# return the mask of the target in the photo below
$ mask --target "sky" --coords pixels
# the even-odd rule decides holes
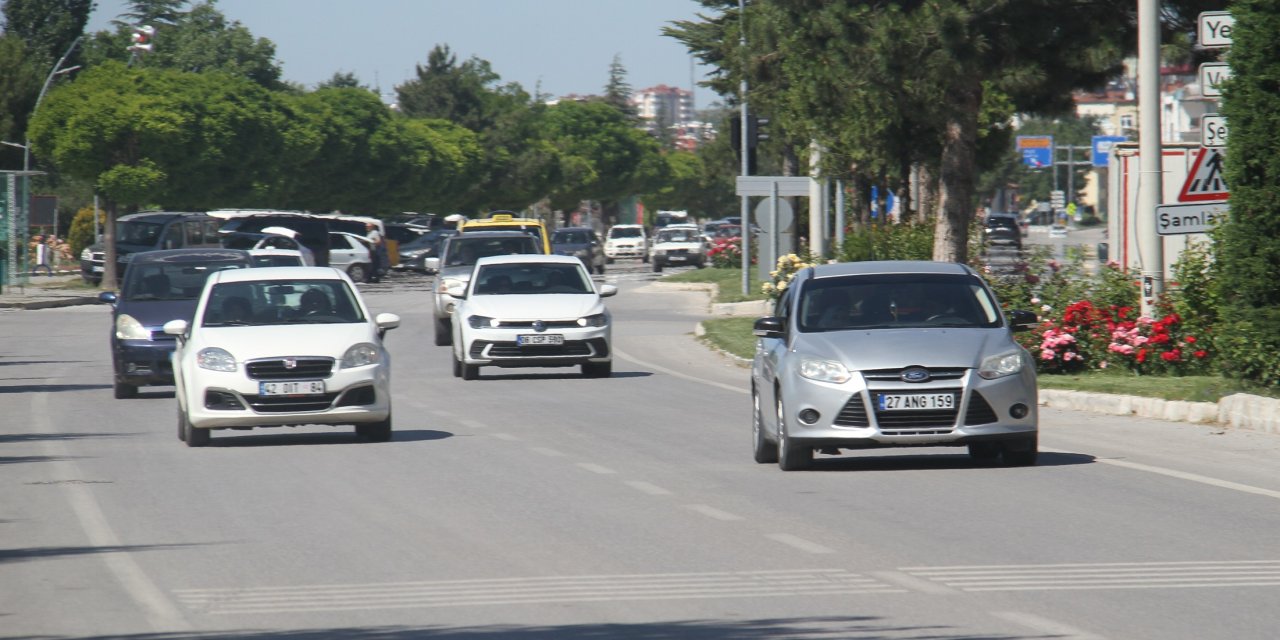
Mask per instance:
[[[719,97],[692,83],[703,80],[710,68],[696,64],[681,43],[660,33],[673,20],[694,19],[703,8],[696,0],[217,0],[215,6],[231,21],[239,21],[257,37],[273,41],[284,80],[300,83],[308,88],[331,78],[335,72],[354,73],[360,83],[392,95],[395,86],[415,77],[415,66],[426,62],[428,52],[437,44],[447,44],[461,61],[473,56],[487,60],[503,82],[519,82],[530,94],[536,90],[552,96],[600,94],[608,81],[609,67],[615,55],[619,55],[633,91],[661,84],[695,90],[695,107],[702,109]],[[91,32],[112,28],[110,23],[128,9],[126,0],[99,0],[86,29]]]

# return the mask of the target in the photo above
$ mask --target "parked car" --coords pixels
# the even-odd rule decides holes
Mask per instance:
[[[601,298],[616,295],[617,287],[604,284],[597,290],[580,259],[570,256],[508,255],[480,258],[468,283],[450,286],[449,294],[459,299],[452,313],[454,375],[469,380],[477,378],[481,367],[556,367],[581,366],[582,374],[588,377],[609,377],[612,371],[611,334],[611,317]]]
[[[756,320],[753,331],[758,338],[751,374],[754,457],[760,463],[777,462],[783,470],[802,469],[811,463],[815,450],[834,455],[844,449],[922,446],[966,446],[971,457],[982,462],[1001,456],[1007,465],[1032,465],[1037,459],[1038,420],[1036,367],[1029,353],[1014,340],[1012,332],[1033,327],[1037,317],[1029,311],[1013,311],[1005,318],[999,301],[981,277],[966,265],[919,261],[882,261],[821,265],[800,270],[776,304],[773,315]]]
[[[577,257],[582,260],[589,272],[604,274],[606,260],[601,240],[594,230],[589,227],[568,227],[555,230],[552,235],[552,252],[557,255],[565,255]]]
[[[209,214],[225,220],[218,232],[222,237],[222,246],[230,248],[246,249],[251,247],[257,240],[253,234],[259,234],[269,227],[281,227],[295,232],[297,241],[313,254],[314,265],[328,267],[330,246],[329,227],[325,218],[303,213],[262,210],[214,210]]]
[[[701,268],[705,263],[706,244],[698,228],[694,225],[672,225],[657,231],[651,250],[651,261],[654,272],[662,272],[664,267],[690,265]]]
[[[617,259],[624,258],[640,258],[645,264],[649,261],[647,235],[645,229],[642,225],[630,224],[619,224],[611,227],[606,234],[605,247],[606,261],[611,264]]]
[[[985,218],[983,228],[984,242],[987,247],[999,247],[1012,248],[1020,251],[1022,247],[1022,227],[1016,214],[998,213],[990,213]]]
[[[435,273],[427,269],[426,262],[428,258],[438,258],[440,250],[445,239],[458,233],[455,229],[439,228],[423,235],[399,247],[399,253],[400,261],[397,269],[416,271],[423,273]]]
[[[174,338],[162,332],[164,323],[174,319],[190,320],[194,315],[200,293],[209,274],[224,270],[245,269],[254,265],[251,256],[246,251],[217,248],[188,248],[138,253],[126,273],[120,292],[99,293],[98,300],[112,305],[112,327],[110,338],[113,368],[113,389],[115,399],[135,397],[140,386],[173,384],[170,356],[175,347]]]
[[[247,250],[252,259],[253,266],[258,267],[291,266],[311,266],[306,264],[304,256],[301,251],[293,249],[264,248]]]
[[[362,235],[345,232],[330,232],[330,266],[345,271],[354,282],[370,282],[375,276],[372,271],[372,247],[368,240]]]
[[[450,345],[452,338],[452,313],[457,300],[448,292],[459,285],[464,285],[469,281],[476,261],[483,257],[514,254],[542,254],[542,249],[538,238],[522,231],[467,231],[446,239],[441,249],[439,258],[427,258],[427,269],[437,271],[433,295],[434,343],[438,346]]]
[[[200,213],[149,211],[118,217],[114,230],[118,282],[122,282],[127,268],[135,254],[151,251],[183,248],[220,247],[219,229],[223,220]],[[83,280],[94,285],[100,284],[104,271],[105,243],[99,242],[85,248],[80,254],[80,269]]]
[[[400,325],[398,315],[385,313],[373,317],[347,274],[333,267],[283,267],[219,272],[209,279],[201,294],[193,320],[174,320],[163,325],[166,334],[180,338],[172,357],[178,403],[178,434],[191,448],[209,444],[214,429],[343,424],[355,426],[356,434],[372,441],[387,441],[392,436],[391,363],[383,342],[385,332]]]

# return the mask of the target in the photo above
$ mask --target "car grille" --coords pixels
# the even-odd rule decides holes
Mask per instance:
[[[249,395],[243,396],[253,410],[260,413],[283,413],[323,411],[330,408],[334,400],[338,397],[338,393],[328,393],[317,395],[288,397],[286,396],[271,396]]]
[[[561,328],[579,328],[576,318],[573,320],[568,320],[542,321],[544,326],[548,329]],[[537,321],[530,320],[528,321],[512,321],[504,320],[499,324],[503,328],[532,328]]]
[[[867,382],[903,381],[901,376],[903,369],[882,369],[880,370],[866,370],[861,373]],[[963,379],[967,369],[963,368],[927,368],[930,374],[930,381]]]
[[[259,380],[309,379],[321,379],[328,378],[331,374],[335,359],[327,357],[298,357],[289,359],[283,358],[275,358],[255,360],[246,363],[246,371],[250,379]],[[294,362],[296,366],[286,367],[286,360]]]
[[[979,425],[993,423],[998,421],[998,416],[990,405],[981,394],[975,391],[971,395],[965,417],[964,423],[967,425]]]
[[[519,346],[513,341],[490,342],[486,341],[476,341],[472,343],[469,353],[472,358],[493,359],[551,358],[560,357],[602,357],[608,355],[608,350],[604,347],[602,339],[586,341],[567,341],[561,345],[547,345]]]
[[[870,424],[861,392],[852,396],[838,414],[833,423],[836,426],[847,427],[868,427]]]

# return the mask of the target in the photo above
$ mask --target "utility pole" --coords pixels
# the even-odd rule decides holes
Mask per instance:
[[[739,89],[740,99],[740,137],[742,144],[740,167],[740,176],[749,176],[749,152],[747,147],[749,122],[748,107],[748,89],[747,76],[749,64],[749,54],[746,47],[745,0],[738,0],[739,9],[740,47],[742,54],[742,69]],[[740,205],[742,257],[742,295],[746,296],[750,294],[750,257],[751,229],[749,197],[743,194]]]
[[[1139,120],[1140,124],[1139,141],[1140,176],[1138,193],[1136,231],[1139,257],[1141,262],[1141,315],[1152,318],[1156,313],[1156,300],[1164,291],[1164,262],[1163,239],[1157,232],[1155,209],[1162,201],[1162,148],[1160,114],[1160,0],[1138,0],[1138,48]]]

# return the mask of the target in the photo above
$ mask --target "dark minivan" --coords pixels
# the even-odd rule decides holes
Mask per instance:
[[[277,226],[293,230],[298,233],[298,241],[312,251],[315,266],[329,266],[330,240],[330,227],[326,218],[302,213],[266,212],[246,215],[228,215],[220,213],[214,214],[227,218],[220,231],[222,238],[222,246],[237,249],[249,249],[260,239],[262,230],[268,227]]]
[[[216,248],[188,248],[137,253],[126,273],[120,293],[106,292],[99,294],[99,301],[113,305],[111,339],[115,399],[135,397],[139,386],[174,384],[170,357],[175,347],[175,337],[163,333],[163,324],[174,319],[192,320],[207,276],[219,270],[246,268],[253,266],[251,255],[243,250]]]
[[[221,239],[218,232],[224,221],[203,213],[150,211],[121,216],[116,220],[115,235],[117,258],[117,280],[123,282],[124,275],[135,254],[151,251],[192,247],[219,247]],[[96,286],[102,280],[104,269],[105,245],[100,242],[83,249],[80,258],[81,276],[87,282]]]

